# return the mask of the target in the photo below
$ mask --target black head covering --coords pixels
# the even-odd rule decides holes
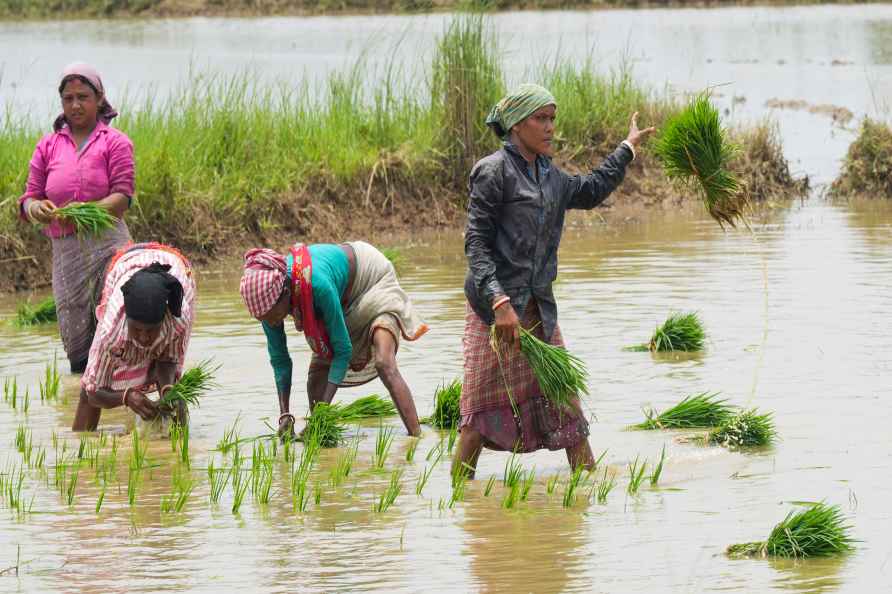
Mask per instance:
[[[157,324],[161,323],[168,308],[174,317],[180,317],[183,297],[183,289],[181,284],[173,275],[169,274],[170,266],[156,262],[136,272],[121,288],[124,298],[125,312],[127,317],[146,324]]]

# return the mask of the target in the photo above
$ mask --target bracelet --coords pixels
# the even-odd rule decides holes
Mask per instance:
[[[506,303],[510,302],[510,297],[506,296],[503,296],[494,302],[492,306],[492,310],[494,311]]]
[[[636,156],[636,151],[632,144],[627,140],[623,140],[620,144],[625,146],[631,151],[633,158],[632,160],[634,161],[637,155]]]
[[[159,396],[163,397],[165,392],[173,388],[173,384],[167,384],[159,389]]]
[[[281,423],[282,419],[285,417],[290,417],[292,421],[292,424],[295,420],[295,419],[294,415],[288,412],[285,412],[280,415],[277,422]]]
[[[26,217],[28,221],[32,223],[36,222],[31,212],[31,208],[36,202],[36,200],[32,198],[28,198],[23,207],[24,212]]]
[[[131,388],[127,387],[126,389],[125,387],[122,397],[122,405],[126,407],[128,407],[127,402],[127,395]]]

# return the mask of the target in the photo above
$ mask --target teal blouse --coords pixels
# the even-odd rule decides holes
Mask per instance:
[[[339,384],[343,381],[352,355],[352,345],[346,325],[341,300],[347,285],[349,276],[349,262],[344,251],[338,244],[313,244],[308,247],[313,267],[311,278],[315,315],[325,326],[333,351],[333,356],[328,377],[329,382]],[[262,326],[267,339],[267,346],[277,388],[279,394],[290,393],[293,365],[288,349],[284,322],[275,328],[262,321]],[[287,274],[290,281],[293,258],[290,253],[286,259]]]

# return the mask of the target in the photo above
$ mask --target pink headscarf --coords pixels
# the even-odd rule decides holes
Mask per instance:
[[[286,276],[286,261],[284,257],[273,250],[256,248],[246,252],[243,276],[240,282],[240,292],[249,311],[254,318],[259,318],[269,312],[279,299],[283,289]]]
[[[93,87],[102,96],[97,115],[97,119],[107,124],[119,114],[111,105],[106,98],[103,84],[99,73],[95,68],[88,64],[81,62],[74,62],[64,68],[60,79],[60,83],[70,76],[80,76],[87,80]],[[53,125],[54,131],[58,132],[65,125],[66,121],[63,113],[58,116]]]

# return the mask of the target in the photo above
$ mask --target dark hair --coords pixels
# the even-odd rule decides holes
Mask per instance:
[[[174,317],[180,317],[182,312],[183,288],[180,282],[168,272],[171,266],[155,262],[148,266],[138,271],[120,288],[124,296],[126,317],[148,324],[158,324],[163,321],[165,313],[169,310]]]
[[[61,97],[63,92],[66,85],[73,80],[77,80],[88,86],[94,93],[97,97],[101,95],[97,88],[85,77],[81,75],[75,74],[71,74],[64,77],[61,82],[58,90]]]

